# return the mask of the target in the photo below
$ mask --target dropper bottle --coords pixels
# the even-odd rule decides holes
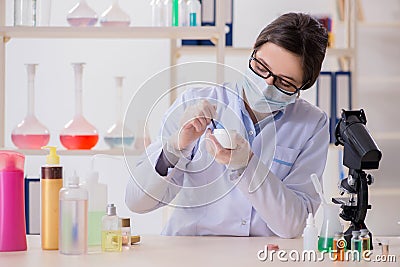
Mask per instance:
[[[57,154],[55,146],[45,146],[41,149],[49,149],[49,153],[46,157],[46,165],[41,166],[41,245],[43,250],[57,250],[59,247],[58,241],[59,235],[59,192],[63,185],[63,169],[60,163],[60,158]]]

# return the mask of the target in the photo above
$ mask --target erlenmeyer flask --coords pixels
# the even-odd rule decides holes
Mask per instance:
[[[98,132],[96,128],[87,121],[84,117],[82,113],[82,79],[83,67],[84,63],[72,63],[75,75],[75,114],[72,120],[67,123],[63,129],[60,134],[60,140],[63,146],[68,149],[90,149],[96,145],[98,141]]]
[[[35,73],[37,64],[26,64],[28,77],[28,109],[26,117],[13,129],[11,137],[14,144],[20,149],[39,149],[43,146],[47,145],[49,141],[50,137],[49,131],[36,117],[34,113],[34,85]]]
[[[67,20],[68,22],[71,26],[80,27],[92,26],[96,24],[98,19],[96,12],[91,8],[89,6],[86,1],[87,0],[80,0],[69,12],[67,16]]]
[[[126,27],[130,25],[130,16],[123,10],[120,8],[118,0],[114,0],[112,4],[108,9],[104,11],[102,15],[101,14],[100,22],[102,26],[113,27],[117,27],[124,26]]]
[[[132,131],[126,127],[124,128],[123,122],[122,95],[123,81],[124,77],[115,77],[116,87],[117,91],[116,112],[116,121],[110,128],[104,138],[105,143],[111,147],[109,148],[117,148],[125,146],[131,146],[134,140],[134,136]]]

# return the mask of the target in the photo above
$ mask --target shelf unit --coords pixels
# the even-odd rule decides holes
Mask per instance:
[[[220,64],[224,64],[225,60],[224,50],[225,46],[225,0],[216,1],[216,19],[215,26],[205,27],[140,27],[114,28],[92,27],[83,28],[65,27],[20,27],[6,26],[5,21],[6,0],[0,0],[0,149],[4,147],[5,141],[5,86],[6,68],[5,64],[6,52],[6,45],[10,40],[18,38],[33,39],[64,39],[68,38],[91,39],[105,39],[109,38],[116,39],[170,39],[170,66],[177,64],[177,40],[183,39],[204,40],[210,40],[215,44],[214,51],[216,54],[216,62]],[[91,155],[98,153],[114,154],[123,151],[105,150],[90,150],[86,151],[80,150],[62,151],[61,149],[60,154],[71,155]],[[23,153],[29,155],[40,155],[43,153],[39,150],[19,150]],[[217,77],[217,82],[222,83],[224,74],[222,70],[218,70]],[[177,80],[177,73],[171,72],[171,85]],[[175,92],[170,94],[171,103],[177,97]],[[140,153],[137,151],[130,151],[132,155]]]
[[[85,28],[63,27],[14,27],[5,25],[5,0],[0,0],[0,148],[4,148],[5,140],[5,79],[6,68],[5,64],[6,50],[6,43],[13,39],[69,39],[73,38],[80,39],[170,39],[170,65],[176,65],[181,54],[192,53],[200,54],[205,53],[216,53],[216,63],[224,64],[225,60],[225,53],[232,54],[249,54],[252,48],[239,48],[225,47],[225,0],[220,0],[216,1],[216,26],[210,27],[138,27],[116,28],[89,27]],[[350,63],[350,69],[353,73],[353,102],[353,106],[357,106],[357,87],[356,82],[357,62],[356,57],[357,37],[357,22],[355,14],[357,14],[356,0],[346,0],[344,17],[346,48],[329,48],[326,55],[346,58]],[[205,47],[193,46],[178,46],[176,41],[181,39],[196,39],[211,40],[215,45],[214,47],[210,46]],[[123,151],[105,150],[91,150],[87,151],[75,150],[70,151],[64,150],[59,154],[72,155],[91,155],[96,153],[117,154]],[[42,151],[30,150],[19,150],[27,155],[41,155]],[[217,79],[217,83],[222,83],[224,79],[224,75],[222,69],[218,68]],[[177,73],[171,72],[171,83],[174,84],[177,78]],[[176,99],[176,90],[170,94],[171,102]],[[139,152],[131,152],[134,154]]]

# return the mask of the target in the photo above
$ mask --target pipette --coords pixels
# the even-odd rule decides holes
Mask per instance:
[[[327,205],[328,204],[323,194],[321,183],[320,183],[316,174],[314,173],[310,175],[312,182],[315,188],[321,199],[323,205]]]

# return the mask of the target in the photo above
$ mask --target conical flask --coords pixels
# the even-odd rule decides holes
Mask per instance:
[[[49,141],[50,137],[49,131],[36,117],[34,113],[34,89],[35,75],[37,64],[26,64],[27,73],[28,81],[28,109],[26,117],[13,129],[11,137],[14,144],[16,146],[20,149],[39,149],[43,146],[47,145]]]
[[[82,113],[82,81],[83,67],[85,63],[72,63],[75,74],[75,114],[72,120],[67,123],[63,129],[60,134],[60,139],[61,143],[65,148],[70,149],[90,149],[96,145],[98,141],[98,132],[96,128],[85,119]]]
[[[134,135],[132,131],[126,127],[124,129],[123,120],[122,97],[123,81],[124,77],[115,77],[116,89],[117,93],[116,106],[116,122],[108,129],[107,133],[104,138],[105,143],[111,147],[109,148],[120,148],[124,146],[131,146],[134,140]]]
[[[121,8],[118,0],[113,0],[113,2],[111,6],[101,15],[100,22],[102,26],[111,27],[126,27],[130,25],[131,19],[130,21],[130,16],[123,10]]]
[[[89,6],[85,0],[80,0],[69,12],[67,16],[67,20],[70,25],[76,27],[81,27],[92,26],[96,24],[98,19],[98,17],[95,11]]]
[[[333,249],[333,242],[334,236],[336,232],[343,232],[343,227],[340,222],[339,217],[339,206],[332,204],[322,204],[324,218],[319,237],[318,242],[318,247],[319,251],[323,251],[328,252]]]

